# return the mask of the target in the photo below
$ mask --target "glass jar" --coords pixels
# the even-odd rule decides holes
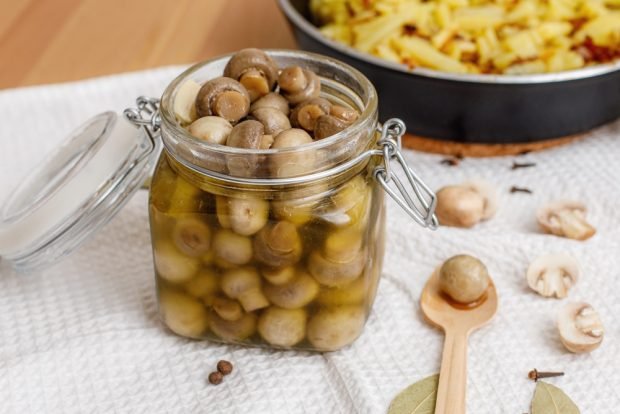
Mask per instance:
[[[322,140],[291,149],[252,150],[212,144],[194,138],[177,122],[172,109],[177,90],[189,79],[201,84],[222,74],[229,56],[196,65],[184,72],[169,85],[160,102],[161,135],[164,146],[152,180],[149,207],[154,259],[161,319],[170,330],[182,336],[230,343],[327,351],[340,349],[354,341],[361,333],[373,303],[380,277],[385,246],[384,187],[391,174],[386,159],[398,158],[399,130],[391,139],[377,130],[377,95],[371,83],[358,71],[337,61],[309,53],[275,51],[268,54],[282,67],[297,65],[313,70],[321,79],[321,96],[336,104],[355,108],[360,114],[359,119],[344,131]],[[423,224],[432,225],[432,213],[421,218]],[[405,194],[400,200],[406,206],[413,200]],[[412,183],[417,183],[408,168],[406,174]],[[396,176],[397,189],[403,190],[402,183]],[[378,148],[378,142],[389,143]]]

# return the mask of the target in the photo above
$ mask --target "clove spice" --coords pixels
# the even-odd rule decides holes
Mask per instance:
[[[511,169],[514,170],[515,170],[523,168],[528,168],[536,166],[536,163],[532,162],[523,163],[519,163],[515,161],[514,160]]]
[[[460,159],[458,158],[445,158],[440,161],[440,164],[450,166],[456,166],[460,164]]]
[[[510,193],[515,193],[519,192],[524,193],[531,194],[534,192],[528,188],[522,187],[512,186],[510,189]]]
[[[528,374],[528,378],[536,382],[540,379],[543,378],[548,378],[555,377],[564,376],[564,372],[540,372],[535,369],[532,369]]]

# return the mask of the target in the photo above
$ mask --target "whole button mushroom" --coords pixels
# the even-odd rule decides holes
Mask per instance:
[[[262,123],[255,120],[246,120],[234,126],[226,142],[227,146],[250,149],[268,149],[271,145],[273,141],[273,137],[265,133],[265,129]],[[227,155],[227,166],[230,174],[241,177],[253,177],[260,164],[260,160],[259,156],[250,154],[243,154],[239,155]]]
[[[354,109],[339,105],[332,105],[330,109],[330,115],[335,117],[349,124],[353,123],[355,121],[359,118],[359,113]]]
[[[284,221],[279,221],[275,223],[266,225],[257,235],[254,239],[254,255],[257,260],[265,265],[273,267],[279,267],[288,266],[297,263],[301,257],[302,249],[302,243],[296,226],[290,222]]]
[[[350,123],[348,123],[330,115],[321,115],[317,120],[315,124],[314,133],[314,137],[318,140],[323,139],[336,134],[342,131],[348,127]]]
[[[247,90],[250,96],[251,101],[253,102],[273,90],[278,77],[278,67],[275,61],[262,50],[253,48],[248,48],[240,51],[233,55],[227,64],[224,70],[224,76],[238,80]]]
[[[279,94],[274,92],[270,92],[270,93],[253,102],[250,108],[250,113],[258,109],[269,108],[275,109],[281,112],[288,117],[290,110],[288,101],[284,97]]]
[[[263,311],[258,321],[258,332],[265,341],[272,345],[284,347],[290,347],[295,345],[304,339],[306,332],[306,325],[307,315],[305,309],[285,309],[272,306]]]
[[[172,232],[172,239],[178,249],[185,254],[189,256],[196,257],[201,256],[209,250],[211,239],[211,232],[209,226],[201,220],[195,217],[185,217],[178,219]]]
[[[220,77],[207,81],[201,88],[196,98],[196,110],[199,117],[214,115],[218,116],[234,124],[248,114],[250,105],[250,97],[245,87],[235,80],[227,77]]]
[[[159,292],[159,302],[160,310],[164,323],[170,330],[179,335],[192,338],[200,338],[207,330],[209,323],[207,311],[202,303],[198,300],[187,294],[168,289],[162,288]]]
[[[562,343],[570,351],[576,353],[590,352],[599,347],[603,340],[604,336],[604,328],[599,315],[590,305],[584,302],[568,303],[560,312],[558,320],[558,326]]]
[[[270,161],[270,169],[272,176],[280,178],[298,176],[313,170],[316,159],[316,152],[313,150],[307,150],[300,149],[278,154],[272,154]],[[304,129],[292,128],[279,133],[275,138],[271,149],[292,149],[313,142],[312,138]]]
[[[197,117],[195,103],[197,95],[201,87],[198,83],[191,79],[189,79],[181,85],[176,93],[173,105],[173,111],[178,121],[184,124],[188,124],[194,121]]]
[[[579,202],[573,201],[557,201],[548,204],[539,209],[537,213],[537,219],[540,226],[548,233],[567,238],[578,240],[586,240],[594,235],[596,231],[586,220],[586,214],[587,210],[585,205]]]
[[[257,316],[253,313],[245,313],[240,319],[233,321],[228,321],[222,318],[216,312],[212,311],[208,313],[209,325],[210,330],[218,337],[226,341],[243,341],[253,335],[256,331]]]
[[[470,304],[479,300],[485,293],[489,285],[489,276],[486,266],[478,259],[472,256],[466,255],[457,255],[444,262],[440,269],[439,280],[439,286],[442,291],[455,301],[464,304]]]
[[[296,66],[284,68],[280,74],[278,81],[282,95],[292,104],[297,104],[305,100],[319,97],[321,86],[319,77],[312,71]]]
[[[527,280],[530,288],[545,297],[552,297],[563,298],[567,296],[570,289],[573,285],[577,283],[580,271],[579,265],[576,259],[567,254],[561,253],[543,255],[534,260],[530,265],[527,271]]]
[[[214,144],[224,145],[226,142],[233,128],[231,124],[226,120],[217,116],[207,116],[200,118],[190,124],[187,131],[193,136],[204,141]]]
[[[460,185],[452,185],[441,188],[437,193],[437,202],[436,213],[441,225],[469,228],[473,226],[481,221],[489,219],[496,213],[497,207],[497,198],[495,190],[487,183],[483,181],[474,181],[464,183]]]
[[[228,198],[228,210],[231,228],[235,232],[244,236],[249,236],[255,234],[264,227],[268,220],[269,208],[269,203],[265,200],[255,197],[248,197],[244,198]]]
[[[234,265],[242,265],[247,263],[251,260],[253,252],[252,247],[252,242],[250,238],[237,234],[229,230],[221,229],[215,235],[213,239],[213,249],[216,257]]]
[[[322,309],[309,319],[307,330],[307,337],[310,343],[317,349],[323,351],[332,351],[337,350],[351,343],[361,334],[366,318],[366,313],[363,307],[359,306],[340,306],[338,307]]]
[[[242,267],[226,271],[222,277],[221,282],[221,286],[222,290],[229,298],[238,300],[245,311],[249,312],[269,306],[269,302],[261,290],[261,281],[258,272],[252,267]]]
[[[172,242],[164,241],[165,242],[156,243],[154,251],[154,257],[155,267],[159,276],[168,281],[174,283],[179,283],[187,281],[193,277],[198,271],[200,267],[200,259],[185,255],[180,252]]]
[[[244,314],[243,310],[241,306],[237,301],[225,298],[215,297],[213,300],[211,305],[213,309],[217,314],[221,318],[227,321],[236,321],[240,319]]]
[[[319,292],[320,288],[319,284],[309,275],[303,271],[297,271],[293,279],[287,282],[278,285],[270,284],[265,285],[264,292],[269,301],[276,306],[287,309],[296,309],[306,306],[316,298]]]
[[[308,262],[308,269],[312,276],[321,284],[332,287],[337,286],[341,286],[350,283],[361,275],[365,267],[367,253],[366,249],[360,248],[361,242],[354,239],[347,235],[338,235],[334,236],[341,239],[331,242],[329,236],[322,250],[316,250],[310,254]],[[348,245],[344,244],[347,240],[351,243]]]
[[[323,98],[313,98],[304,101],[297,105],[292,111],[290,117],[291,125],[295,127],[300,127],[308,131],[314,131],[317,119],[323,115],[329,114],[332,106],[330,102]]]
[[[291,128],[291,124],[287,116],[279,110],[274,108],[258,108],[251,112],[251,116],[258,121],[265,127],[265,134],[276,135],[283,131],[287,130]]]

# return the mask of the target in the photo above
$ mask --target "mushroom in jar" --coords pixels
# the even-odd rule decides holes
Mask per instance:
[[[494,190],[488,183],[481,181],[474,181],[457,185],[453,185],[444,187],[437,192],[437,202],[436,213],[439,220],[440,224],[448,226],[469,228],[482,221],[490,218],[495,214],[497,207],[496,194]]]
[[[161,288],[159,292],[159,305],[163,321],[170,330],[179,335],[192,338],[200,338],[206,331],[209,325],[208,317],[206,309],[201,302],[189,295],[166,288]]]
[[[489,286],[490,280],[486,266],[478,259],[472,256],[466,255],[457,255],[444,262],[439,271],[439,286],[442,291],[455,301],[464,304],[476,303],[484,294]]]
[[[209,143],[223,145],[225,144],[233,128],[231,124],[226,120],[218,116],[206,116],[196,120],[189,125],[188,132],[193,136]]]
[[[251,260],[253,252],[251,239],[226,229],[220,229],[215,235],[213,241],[213,249],[216,257],[224,261],[233,265],[242,265],[247,263]]]
[[[277,109],[271,108],[258,108],[251,112],[251,116],[262,124],[265,129],[265,133],[274,136],[281,132],[291,128],[291,124],[288,118],[284,113]]]
[[[321,284],[332,287],[346,285],[361,276],[366,264],[367,249],[362,248],[362,234],[356,229],[335,230],[327,237],[322,250],[316,250],[310,254],[308,262],[308,269],[312,276]]]
[[[548,233],[558,236],[578,240],[587,240],[597,232],[586,220],[586,206],[582,203],[574,201],[557,201],[548,204],[539,209],[537,213],[537,219],[540,226]]]
[[[312,345],[319,350],[324,351],[332,351],[337,350],[351,343],[361,334],[366,318],[366,314],[363,307],[359,306],[340,306],[338,307],[322,309],[310,318],[307,329],[307,338]]]
[[[233,147],[251,149],[268,149],[271,145],[273,141],[273,137],[265,133],[264,125],[255,120],[246,120],[235,125],[230,133],[226,142],[226,145]],[[227,166],[230,173],[235,176],[246,177],[253,177],[260,164],[260,159],[257,155],[249,154],[243,154],[237,155],[227,155]]]
[[[197,117],[195,102],[196,101],[196,97],[201,87],[198,83],[191,79],[189,79],[181,85],[176,93],[173,105],[173,111],[178,121],[183,124],[188,124],[194,121]]]
[[[301,257],[302,249],[302,244],[297,227],[293,224],[286,221],[279,221],[275,223],[266,225],[254,238],[254,246],[255,258],[260,262],[267,266],[276,267],[288,266],[297,263]]]
[[[359,116],[358,112],[353,109],[337,105],[332,105],[329,114],[320,116],[317,120],[314,127],[314,138],[318,140],[323,139],[336,134],[350,126]]]
[[[264,292],[270,302],[279,307],[287,309],[294,309],[304,307],[314,300],[319,292],[319,284],[309,275],[305,272],[301,270],[296,272],[294,278],[288,282],[277,285],[269,284],[265,285]]]
[[[567,296],[570,289],[577,282],[580,271],[578,261],[568,254],[560,253],[541,255],[531,263],[527,271],[527,280],[530,288],[545,297],[550,297],[563,298]]]
[[[225,272],[221,280],[221,289],[229,298],[238,300],[245,311],[249,312],[269,306],[269,302],[261,290],[261,281],[258,272],[252,267],[241,267],[232,269]]]
[[[267,266],[262,269],[261,273],[264,278],[271,284],[276,285],[280,285],[285,284],[289,282],[294,278],[296,274],[296,270],[294,266],[276,267],[277,268]]]
[[[306,100],[298,104],[292,111],[290,116],[291,126],[298,128],[302,128],[309,132],[314,131],[317,120],[321,116],[329,114],[332,105],[328,100],[319,97]]]
[[[209,328],[219,338],[226,341],[244,341],[256,332],[256,328],[257,316],[253,313],[246,313],[242,315],[242,317],[234,321],[228,321],[222,318],[215,312],[212,311],[208,313],[209,319]]]
[[[274,92],[270,92],[270,93],[253,102],[250,108],[250,113],[254,112],[255,110],[267,108],[275,109],[281,112],[288,117],[290,110],[288,101],[284,97],[279,94]]]
[[[238,80],[247,90],[252,102],[268,94],[274,89],[278,76],[278,67],[275,61],[262,50],[253,48],[248,48],[239,51],[232,56],[228,62],[224,70],[224,76]]]
[[[243,236],[249,236],[255,234],[264,227],[268,220],[269,208],[269,204],[266,200],[256,197],[237,198],[227,197],[228,209],[228,216],[231,228],[234,232]]]
[[[310,70],[302,68],[298,66],[293,66],[283,69],[279,76],[278,81],[282,95],[292,104],[297,104],[305,100],[319,97],[321,86],[319,76]]]
[[[258,321],[258,332],[265,341],[272,345],[283,347],[291,347],[302,341],[306,333],[306,325],[307,315],[305,309],[284,309],[273,306],[264,310],[261,314]]]
[[[215,297],[212,302],[211,306],[217,315],[221,318],[227,321],[237,321],[242,317],[244,313],[242,308],[240,304],[235,300],[219,297]]]
[[[154,257],[155,267],[159,276],[168,281],[174,283],[181,283],[189,280],[197,273],[200,267],[200,259],[188,256],[181,253],[172,242],[166,241],[162,241],[155,244]]]
[[[203,221],[197,217],[190,216],[186,217],[180,217],[176,222],[172,232],[172,239],[177,248],[183,253],[189,256],[196,257],[202,256],[210,249],[211,237],[211,232],[209,226]]]
[[[304,129],[292,128],[279,133],[275,138],[271,149],[291,149],[291,151],[280,154],[273,154],[270,161],[270,170],[272,175],[278,178],[298,176],[313,170],[316,159],[316,152],[313,150],[295,150],[295,148],[313,142],[312,138]]]
[[[212,301],[213,295],[219,290],[219,278],[213,270],[203,268],[197,275],[184,284],[185,291],[194,297],[203,300],[204,303]]]
[[[221,117],[233,124],[248,115],[250,104],[250,96],[244,86],[235,80],[227,77],[220,77],[208,81],[202,86],[196,98],[196,110],[199,117],[215,115]]]
[[[365,228],[370,211],[372,198],[370,187],[367,185],[366,180],[362,175],[358,175],[341,186],[332,193],[329,198],[329,202],[319,209],[318,216],[323,220],[334,226],[339,227],[353,226],[361,229]]]
[[[604,336],[604,328],[599,315],[590,305],[584,302],[568,303],[560,312],[558,320],[558,326],[562,343],[570,351],[576,353],[590,352],[599,347],[603,340]]]

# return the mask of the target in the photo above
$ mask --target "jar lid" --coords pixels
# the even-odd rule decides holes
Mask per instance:
[[[139,128],[114,112],[104,112],[90,119],[77,129],[17,186],[0,210],[0,258],[9,261],[14,268],[20,270],[30,270],[50,264],[70,253],[112,218],[143,183],[157,152],[154,139],[145,128]]]

